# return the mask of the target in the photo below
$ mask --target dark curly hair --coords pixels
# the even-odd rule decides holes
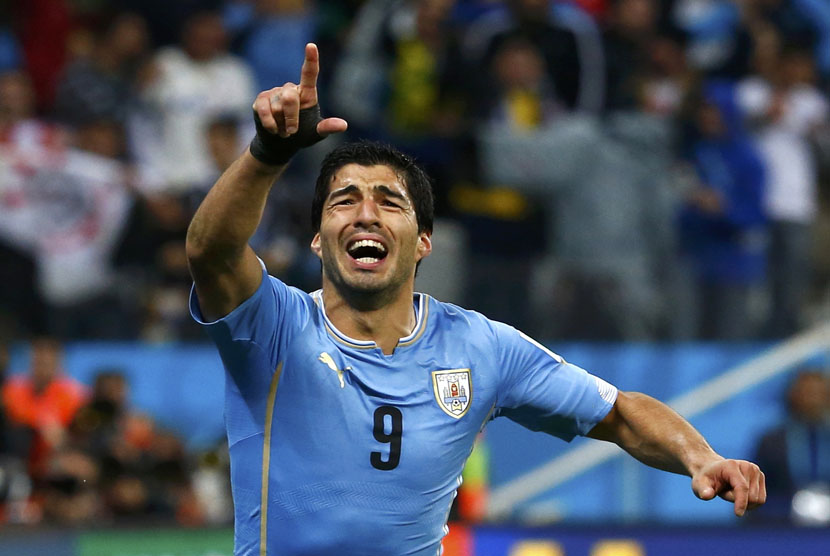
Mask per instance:
[[[419,233],[432,232],[434,215],[434,200],[431,181],[426,173],[413,158],[387,144],[370,141],[348,142],[335,148],[323,160],[317,180],[311,210],[312,231],[319,232],[323,208],[333,176],[339,169],[349,164],[357,164],[363,166],[383,165],[389,167],[399,175],[411,198],[414,206]]]

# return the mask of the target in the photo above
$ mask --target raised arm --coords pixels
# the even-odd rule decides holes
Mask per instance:
[[[764,503],[766,496],[764,476],[758,466],[748,461],[725,459],[716,453],[697,430],[669,407],[655,399],[641,393],[620,391],[613,410],[587,435],[593,438],[614,442],[643,463],[656,468],[692,477],[692,489],[696,496],[704,500],[709,500],[717,496],[734,503],[735,515],[742,516],[746,511]]]
[[[257,134],[250,146],[222,175],[196,211],[187,232],[186,252],[200,306],[206,318],[213,319],[226,315],[255,292],[261,280],[262,272],[256,257],[248,242],[259,224],[270,188],[283,171],[290,158],[300,149],[312,145],[330,134],[345,131],[347,123],[339,118],[321,119],[316,84],[319,68],[319,54],[315,44],[307,44],[299,85],[290,83],[259,93],[253,105]]]

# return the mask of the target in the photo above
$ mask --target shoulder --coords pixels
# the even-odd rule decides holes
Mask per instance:
[[[315,305],[312,295],[292,286],[287,285],[279,279],[269,274],[263,265],[261,282],[253,294],[224,316],[213,320],[206,319],[202,313],[195,291],[195,287],[191,289],[190,300],[190,312],[193,319],[201,325],[206,326],[208,330],[215,329],[226,329],[241,332],[257,327],[257,323],[281,321],[285,317],[292,315],[302,319],[306,317]]]
[[[452,303],[442,302],[428,296],[429,319],[434,322],[433,330],[437,330],[451,338],[462,338],[466,345],[483,349],[496,350],[510,343],[521,336],[520,332],[510,325],[491,319],[476,311],[464,308]]]
[[[558,365],[566,363],[563,358],[535,339],[518,329],[506,323],[491,319],[478,312],[432,299],[430,304],[435,318],[434,330],[440,331],[451,339],[457,339],[480,353],[490,355],[501,364],[514,368],[525,368],[529,365]]]
[[[425,296],[428,302],[427,306],[430,313],[430,318],[434,318],[439,325],[449,328],[450,327],[462,330],[481,332],[494,332],[497,327],[506,325],[490,319],[476,311],[464,308],[452,303],[443,302],[425,294],[420,294]]]
[[[259,295],[255,294],[256,303],[262,304],[266,303],[272,306],[285,316],[293,313],[299,316],[307,317],[310,312],[316,310],[320,291],[309,293],[301,289],[287,284],[277,277],[266,273],[258,291]]]

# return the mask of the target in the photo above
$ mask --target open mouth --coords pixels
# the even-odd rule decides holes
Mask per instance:
[[[353,242],[348,245],[347,250],[348,254],[357,262],[363,264],[372,264],[377,263],[384,259],[387,255],[387,249],[383,244],[378,241],[370,239],[361,239]]]

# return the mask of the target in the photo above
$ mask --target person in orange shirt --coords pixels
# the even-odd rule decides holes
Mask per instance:
[[[84,385],[62,373],[61,364],[62,351],[60,343],[55,338],[44,337],[33,340],[31,347],[31,360],[29,373],[9,377],[2,389],[2,399],[9,422],[30,428],[35,435],[29,458],[29,471],[35,478],[42,473],[50,452],[64,444],[66,437],[66,430],[78,410],[87,401],[88,393]]]

